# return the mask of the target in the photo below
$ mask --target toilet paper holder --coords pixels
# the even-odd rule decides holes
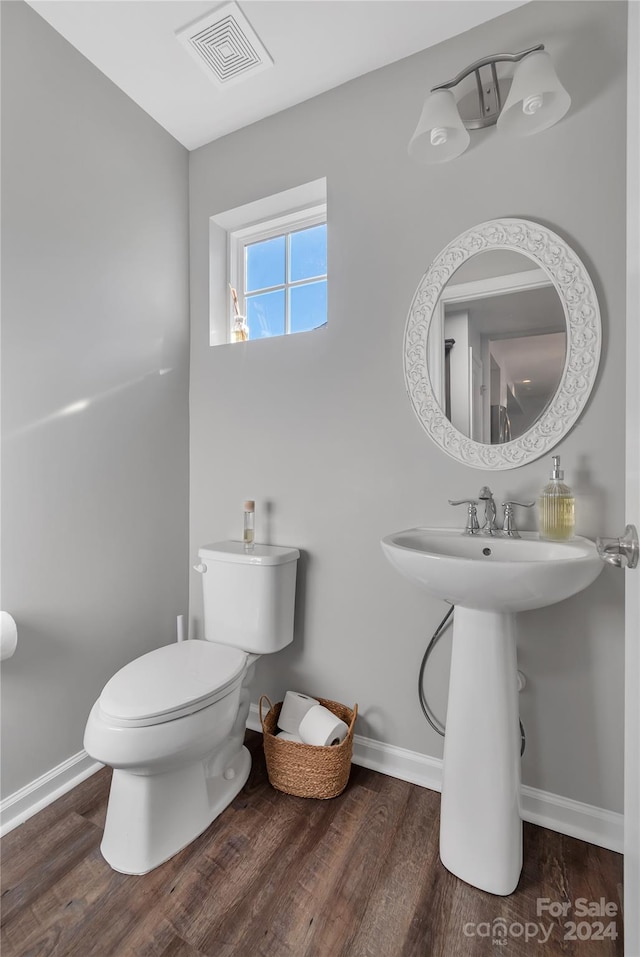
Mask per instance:
[[[0,660],[4,660],[12,657],[15,652],[18,638],[17,627],[15,620],[8,612],[0,611]]]

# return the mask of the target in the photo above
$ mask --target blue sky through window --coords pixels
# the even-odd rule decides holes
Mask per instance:
[[[293,282],[300,280],[326,275],[327,267],[326,223],[318,226],[292,233],[290,239],[290,270],[289,281]]]
[[[250,292],[280,285],[285,282],[285,250],[286,236],[281,236],[246,246],[246,291]]]
[[[327,228],[325,223],[248,244],[245,248],[245,287],[244,291],[249,338],[254,339],[312,330],[327,322]]]
[[[290,333],[308,331],[318,327],[327,321],[327,280],[322,281],[291,287],[289,291],[290,299]]]
[[[249,328],[249,338],[252,339],[283,335],[285,331],[285,293],[284,289],[255,295],[247,298],[247,324]]]

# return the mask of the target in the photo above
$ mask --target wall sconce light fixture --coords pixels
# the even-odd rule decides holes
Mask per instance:
[[[408,147],[409,155],[418,161],[431,164],[445,162],[458,156],[468,147],[470,140],[469,129],[484,129],[497,124],[498,131],[519,136],[531,135],[555,124],[565,115],[571,105],[571,98],[557,77],[552,61],[542,43],[516,54],[496,54],[476,61],[451,80],[432,88],[426,99],[419,121]],[[457,102],[452,89],[474,72],[477,87]],[[512,78],[498,78],[496,67],[497,62],[516,63]],[[483,78],[480,71],[487,67]]]

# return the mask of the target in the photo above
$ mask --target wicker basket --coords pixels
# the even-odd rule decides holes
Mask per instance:
[[[315,746],[282,739],[277,736],[277,722],[283,702],[273,705],[267,695],[260,697],[259,708],[267,770],[270,783],[276,789],[289,794],[306,798],[329,799],[341,794],[348,782],[350,772],[354,730],[358,708],[357,704],[351,709],[334,701],[318,698],[318,702],[350,726],[347,736],[339,745],[327,746]],[[263,702],[268,703],[269,711],[263,716]]]

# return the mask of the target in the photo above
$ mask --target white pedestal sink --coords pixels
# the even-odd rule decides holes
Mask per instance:
[[[452,529],[413,528],[384,537],[381,544],[386,557],[399,572],[434,596],[455,605],[451,670],[444,753],[441,811],[440,856],[447,869],[470,884],[494,894],[508,895],[517,887],[522,865],[522,827],[520,813],[520,744],[516,649],[516,612],[551,605],[581,591],[596,579],[603,567],[593,542],[577,537],[568,543],[541,542],[536,534],[523,533],[521,538],[469,536]]]

